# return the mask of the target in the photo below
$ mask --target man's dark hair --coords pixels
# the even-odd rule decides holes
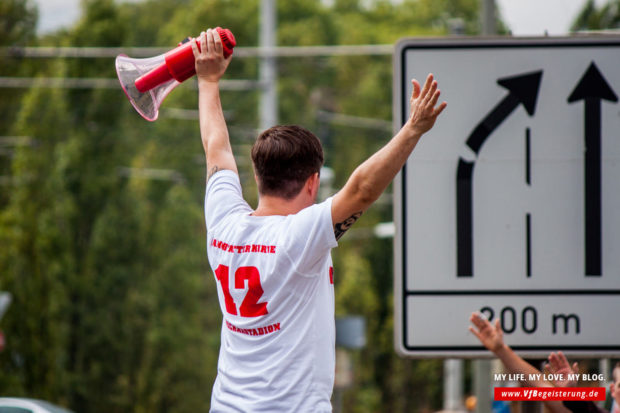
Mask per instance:
[[[298,194],[309,177],[315,173],[319,172],[324,160],[322,147],[318,138],[310,131],[300,126],[294,125],[274,126],[261,133],[252,147],[251,155],[254,167],[258,180],[258,189],[260,194],[275,196],[287,199],[292,199]]]

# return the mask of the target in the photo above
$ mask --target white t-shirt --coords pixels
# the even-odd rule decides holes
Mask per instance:
[[[213,175],[207,184],[205,204],[208,258],[215,275],[223,320],[217,378],[212,392],[211,412],[332,412],[330,400],[334,383],[335,360],[334,348],[335,338],[333,272],[330,250],[337,246],[331,218],[331,199],[307,208],[294,215],[282,216],[250,216],[253,211],[243,198],[238,176],[233,171],[223,170]]]

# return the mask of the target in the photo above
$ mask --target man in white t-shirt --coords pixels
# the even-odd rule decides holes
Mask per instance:
[[[315,205],[323,156],[321,144],[315,135],[300,126],[275,126],[263,132],[252,147],[252,159],[259,192],[259,203],[254,211],[244,200],[220,101],[218,84],[232,58],[223,58],[221,40],[216,31],[210,29],[200,35],[201,52],[193,45],[199,89],[199,108],[200,130],[207,163],[207,183],[205,203],[208,259],[213,270],[223,317],[218,372],[212,393],[211,412],[332,412],[330,401],[334,381],[335,349],[333,269],[330,253],[337,241],[386,188],[404,164],[422,135],[431,128],[446,104],[436,105],[440,94],[431,74],[422,88],[414,79],[410,118],[392,140],[355,170],[344,187],[335,196]]]

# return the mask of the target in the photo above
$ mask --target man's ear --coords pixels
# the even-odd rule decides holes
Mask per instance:
[[[320,183],[320,177],[318,172],[316,172],[309,177],[306,183],[306,188],[309,194],[315,197],[318,192],[318,190]]]

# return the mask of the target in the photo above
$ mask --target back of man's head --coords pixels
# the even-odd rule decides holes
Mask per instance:
[[[322,147],[318,138],[310,131],[302,127],[294,125],[275,126],[264,131],[257,139],[252,148],[251,155],[255,173],[258,179],[258,189],[260,194],[280,197],[286,199],[292,199],[300,192],[307,179],[315,173],[319,172],[324,160]]]

